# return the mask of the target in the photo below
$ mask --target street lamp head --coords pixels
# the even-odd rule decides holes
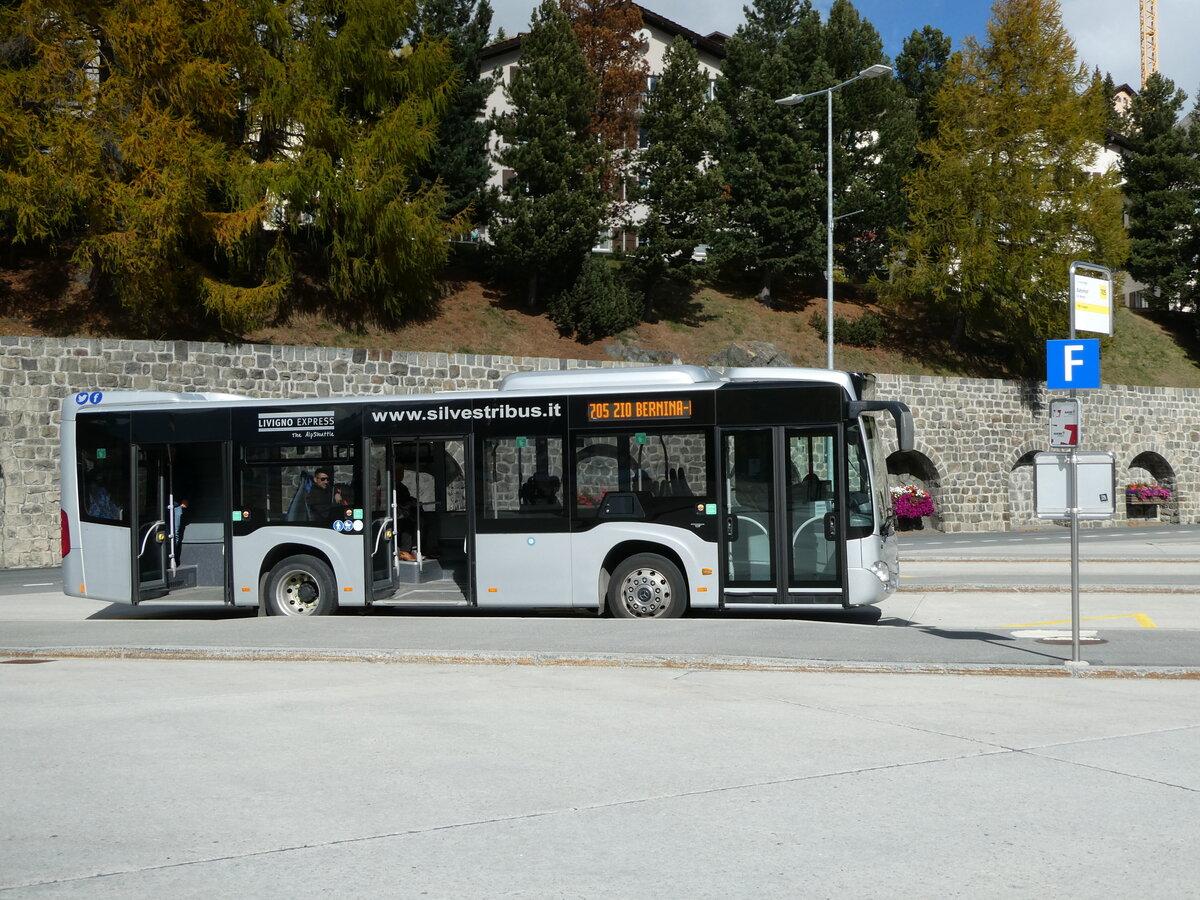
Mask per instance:
[[[858,77],[863,79],[879,77],[885,75],[891,74],[893,70],[892,67],[882,64],[875,64],[863,70],[859,73]]]
[[[783,98],[775,100],[775,104],[782,106],[792,106],[812,95],[806,94],[793,94]]]

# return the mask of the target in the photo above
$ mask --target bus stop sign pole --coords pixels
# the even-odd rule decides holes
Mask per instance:
[[[1077,327],[1090,332],[1113,335],[1112,274],[1108,268],[1084,262],[1072,262],[1069,269],[1070,317],[1070,341],[1075,342]],[[1072,646],[1072,665],[1081,666],[1088,664],[1081,660],[1080,645],[1079,546],[1078,456],[1079,431],[1070,449],[1067,496],[1070,522]],[[1083,388],[1099,387],[1098,347],[1095,383],[1079,384]],[[1076,383],[1070,385],[1070,399],[1075,400]],[[1068,368],[1075,361],[1068,357],[1065,361]]]

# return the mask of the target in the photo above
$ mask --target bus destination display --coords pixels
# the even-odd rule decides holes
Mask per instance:
[[[664,419],[689,419],[692,415],[692,401],[688,399],[646,399],[642,400],[589,401],[587,405],[588,422],[636,421]]]

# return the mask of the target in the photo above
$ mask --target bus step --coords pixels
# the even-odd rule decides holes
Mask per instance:
[[[438,560],[427,560],[420,562],[399,561],[398,581],[403,584],[422,584],[443,580],[446,576]]]
[[[372,606],[380,606],[403,607],[411,606],[445,608],[466,608],[473,605],[460,594],[456,594],[444,591],[429,591],[415,590],[407,593],[397,594],[385,600],[373,601]]]
[[[168,586],[170,590],[196,587],[198,583],[198,565],[187,565],[185,566],[177,566],[175,570],[169,575]]]

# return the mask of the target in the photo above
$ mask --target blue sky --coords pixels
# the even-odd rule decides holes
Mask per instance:
[[[1118,84],[1125,82],[1136,88],[1140,85],[1138,0],[1060,0],[1065,22],[1085,63],[1111,73]],[[991,0],[856,0],[855,7],[876,27],[884,41],[886,53],[894,58],[908,34],[928,24],[937,27],[950,36],[956,48],[967,34],[986,40],[986,24],[990,18]],[[1194,48],[1200,37],[1200,2],[1196,0],[1158,0],[1160,70],[1190,95],[1186,109],[1191,109],[1200,85],[1200,54]],[[732,34],[744,19],[740,0],[643,0],[642,5],[704,35],[716,30]],[[503,26],[510,35],[526,29],[536,0],[491,0],[495,12],[494,27]],[[825,13],[832,0],[814,0],[814,5]]]

